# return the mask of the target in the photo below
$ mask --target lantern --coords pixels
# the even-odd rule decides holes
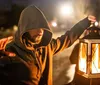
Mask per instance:
[[[79,51],[78,62],[78,67],[77,72],[78,74],[83,76],[87,78],[100,78],[100,28],[95,26],[91,26],[93,27],[89,27],[86,32],[88,34],[81,39],[80,40],[79,45],[80,43],[79,47]]]

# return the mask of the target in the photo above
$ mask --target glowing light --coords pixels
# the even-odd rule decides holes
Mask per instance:
[[[97,22],[95,22],[95,26],[98,26],[100,24]]]
[[[79,55],[80,55],[79,62],[79,70],[85,72],[86,74],[86,59],[87,55],[86,57],[87,48],[86,50],[87,45],[82,43],[81,44]]]
[[[86,73],[86,59],[82,58],[79,60],[79,66],[80,68],[79,69],[84,72]]]
[[[65,15],[63,16],[67,15],[66,16],[71,15],[73,14],[73,8],[71,4],[65,4],[67,5],[63,5],[61,8],[61,11],[60,11],[62,15]]]
[[[92,57],[93,57],[92,60],[93,60],[92,63],[92,73],[100,73],[100,68],[99,64],[100,66],[99,61],[99,56],[100,52],[99,54],[100,49],[100,45],[98,44],[93,44],[92,49],[93,49],[92,52],[93,50],[92,54],[93,52]],[[95,50],[95,54],[94,52]]]
[[[57,23],[54,21],[53,20],[52,25],[53,27],[57,27]]]
[[[17,31],[18,29],[18,28],[15,24],[13,27],[14,31]]]

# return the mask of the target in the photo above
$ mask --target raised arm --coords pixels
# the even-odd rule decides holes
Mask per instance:
[[[51,51],[52,49],[54,54],[55,54],[64,49],[72,45],[80,36],[84,31],[86,29],[92,24],[90,23],[94,23],[96,20],[96,18],[95,17],[90,15],[91,16],[89,16],[84,19],[80,21],[72,27],[70,31],[68,31],[63,35],[62,36],[57,38],[58,39],[53,39],[51,43]]]

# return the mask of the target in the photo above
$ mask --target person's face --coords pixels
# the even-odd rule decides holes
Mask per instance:
[[[33,29],[28,31],[29,35],[30,35],[30,39],[29,39],[31,43],[35,44],[39,44],[40,43],[43,36],[44,31],[41,27],[40,29]]]

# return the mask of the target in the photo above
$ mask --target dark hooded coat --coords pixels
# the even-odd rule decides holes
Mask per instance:
[[[0,63],[0,68],[1,70],[0,75],[2,76],[1,81],[0,80],[1,85],[52,85],[52,60],[53,55],[67,48],[73,44],[75,40],[79,38],[79,37],[83,32],[86,28],[90,26],[90,21],[86,18],[83,20],[82,20],[74,26],[73,26],[71,30],[66,32],[65,34],[60,37],[59,37],[56,39],[52,39],[52,33],[44,15],[43,14],[38,8],[32,5],[28,7],[23,10],[20,17],[18,26],[18,30],[15,35],[14,41],[7,45],[6,50],[8,50],[13,52],[17,55],[14,57],[7,57],[1,58]],[[22,35],[29,30],[33,29],[37,29],[40,28],[44,28],[44,34],[42,40],[40,44],[35,46],[34,49],[36,50],[29,50],[23,45],[22,40]],[[3,82],[4,81],[6,82]]]

